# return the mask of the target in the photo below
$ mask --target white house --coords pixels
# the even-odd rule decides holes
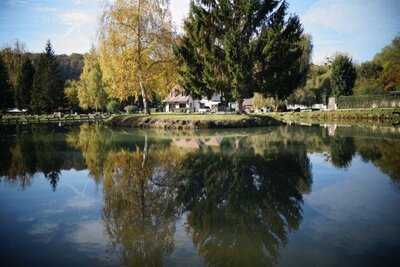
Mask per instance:
[[[221,96],[218,94],[214,94],[209,100],[205,96],[201,99],[195,99],[190,95],[186,95],[183,88],[178,85],[173,87],[170,93],[163,101],[165,105],[165,112],[191,112],[214,111],[218,111],[218,107],[221,102]]]

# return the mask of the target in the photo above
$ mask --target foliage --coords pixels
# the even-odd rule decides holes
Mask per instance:
[[[331,66],[331,72],[332,94],[335,96],[347,96],[353,94],[353,89],[357,75],[356,70],[352,62],[352,60],[349,56],[341,54],[337,54],[333,60]]]
[[[114,100],[110,100],[107,105],[106,107],[108,112],[111,113],[116,113],[118,112],[120,107],[120,103],[118,101]]]
[[[3,60],[2,61],[2,57],[0,57],[0,111],[9,107],[12,105],[12,94],[11,87],[9,81],[9,77],[8,72]]]
[[[80,86],[81,86],[79,81],[72,80],[68,80],[65,85],[64,92],[66,98],[70,107],[75,110],[79,108],[79,101],[78,94]]]
[[[64,86],[64,82],[61,78],[58,63],[54,54],[50,41],[48,41],[46,45],[45,52],[40,55],[37,63],[36,64],[36,69],[33,82],[33,86],[31,102],[31,107],[34,113],[40,113],[44,111],[48,112],[55,111],[59,107],[61,107],[64,103],[64,91],[63,93]]]
[[[288,101],[289,104],[298,104],[307,106],[311,106],[317,102],[316,100],[317,100],[315,93],[311,90],[307,90],[306,88],[298,88],[293,94],[289,96]]]
[[[253,104],[255,108],[259,109],[268,107],[273,108],[275,107],[275,102],[273,98],[271,97],[265,97],[261,94],[259,93],[255,93],[253,97]]]
[[[113,4],[109,5],[105,10],[103,16],[102,21],[100,38],[101,64],[105,79],[109,86],[108,95],[122,101],[134,96],[136,100],[141,96],[143,103],[143,107],[148,113],[147,103],[148,99],[154,94],[165,95],[175,81],[175,64],[172,51],[173,36],[171,19],[169,15],[167,1],[143,0],[134,1],[132,0],[118,0]]]
[[[361,95],[359,96],[348,96],[344,97],[344,96],[337,98],[337,104],[339,109],[365,108],[387,108],[400,107],[400,95]]]
[[[84,63],[84,56],[80,54],[74,53],[70,54],[72,55],[57,55],[56,57],[60,67],[61,78],[66,81],[67,80],[77,80],[79,79],[83,69]]]
[[[300,43],[302,29],[297,16],[290,16],[286,21],[287,5],[286,1],[213,1],[197,0],[192,2],[189,14],[184,26],[184,34],[175,48],[175,53],[181,62],[180,75],[180,82],[187,92],[196,96],[203,95],[210,96],[214,93],[221,93],[226,101],[233,97],[238,103],[237,107],[241,111],[243,99],[252,95],[254,91],[271,95],[277,98],[284,98],[297,88],[301,81],[300,58],[302,54],[302,47]]]
[[[96,51],[93,47],[90,52],[85,56],[85,61],[83,71],[81,75],[80,80],[78,84],[78,92],[79,106],[85,110],[91,108],[96,110],[103,110],[106,106],[108,96],[106,92],[106,86],[103,80],[103,76],[98,57]]]
[[[33,89],[33,82],[35,71],[30,59],[24,55],[22,64],[19,72],[17,77],[17,81],[15,89],[15,99],[16,107],[21,108],[26,108],[30,107],[32,91]]]
[[[382,49],[382,51],[375,56],[374,60],[377,64],[381,65],[383,69],[381,75],[380,80],[386,92],[387,91],[400,90],[400,36],[397,36],[392,42],[391,44]]]

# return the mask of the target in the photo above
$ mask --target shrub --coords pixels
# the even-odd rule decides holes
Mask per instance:
[[[119,102],[115,101],[116,100],[112,100],[108,102],[107,107],[107,111],[110,113],[117,113],[119,111],[120,107],[120,106]]]
[[[389,108],[400,107],[400,95],[366,95],[364,96],[343,96],[337,98],[337,105],[339,109],[365,108]]]

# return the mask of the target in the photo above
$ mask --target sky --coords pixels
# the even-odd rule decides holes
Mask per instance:
[[[314,47],[313,56],[313,62],[319,64],[325,62],[326,58],[340,52],[350,54],[357,63],[372,59],[375,54],[392,41],[395,36],[400,35],[400,0],[289,0],[289,13],[299,15],[305,31],[312,35]],[[96,41],[98,21],[105,3],[113,0],[0,0],[0,47],[11,45],[18,39],[24,43],[28,51],[39,52],[43,50],[47,40],[50,39],[57,54],[86,53]],[[170,7],[176,30],[181,31],[182,23],[188,12],[190,0],[170,0]]]

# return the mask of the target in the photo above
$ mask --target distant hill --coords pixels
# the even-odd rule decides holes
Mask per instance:
[[[56,57],[60,65],[62,79],[67,80],[78,80],[82,72],[82,71],[84,64],[84,55],[76,53],[74,53],[70,55],[61,54],[63,55],[56,55]],[[38,53],[27,53],[31,59],[31,60],[36,61],[40,54]]]

